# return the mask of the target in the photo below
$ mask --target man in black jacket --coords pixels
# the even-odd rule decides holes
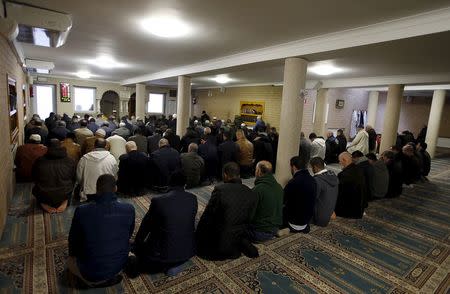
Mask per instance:
[[[145,189],[147,182],[146,177],[148,177],[147,173],[149,169],[149,160],[146,154],[137,150],[137,144],[133,141],[128,141],[125,146],[127,153],[120,156],[117,187],[118,185],[118,192],[126,194],[130,196],[139,196],[145,194]]]
[[[362,218],[364,211],[364,199],[366,199],[367,188],[366,185],[363,170],[353,163],[351,154],[347,152],[344,152],[339,155],[339,162],[343,169],[338,175],[339,183],[339,189],[338,198],[336,204],[335,213],[337,216],[349,218]]]
[[[327,131],[327,138],[325,142],[326,146],[325,161],[328,164],[332,163],[336,163],[338,162],[339,148],[338,140],[334,137],[333,132],[329,131],[328,133]]]
[[[338,129],[336,138],[338,141],[339,146],[339,150],[338,154],[342,154],[341,153],[346,151],[347,147],[347,140],[344,134],[342,129]]]
[[[257,249],[250,243],[246,234],[257,205],[257,196],[251,189],[244,185],[239,177],[240,175],[239,165],[234,162],[228,162],[223,169],[223,175],[224,183],[215,187],[207,206],[199,222],[196,234],[197,240],[198,256],[211,260],[217,260],[234,259],[240,257],[241,252],[250,257],[258,257]]]
[[[382,153],[381,158],[385,163],[388,169],[389,173],[389,180],[388,191],[385,198],[392,198],[400,196],[402,192],[402,184],[403,176],[402,163],[395,152],[390,150],[387,150]]]
[[[171,147],[179,152],[180,152],[181,148],[181,140],[179,136],[174,133],[173,129],[170,129],[170,128],[166,130],[163,137],[167,139]]]
[[[169,275],[174,275],[180,270],[179,266],[189,260],[195,253],[195,218],[198,206],[196,196],[184,190],[184,186],[186,182],[186,178],[180,170],[172,174],[169,183],[170,189],[168,193],[152,198],[151,204],[148,211],[145,216],[137,233],[132,251],[137,256],[137,267],[131,275],[136,277],[139,272],[148,272],[152,273],[161,272],[165,272]]]
[[[427,143],[423,142],[419,142],[417,145],[417,155],[419,156],[421,163],[421,175],[423,179],[428,180],[427,177],[429,174],[431,167],[431,159],[430,154],[426,151],[427,147]]]
[[[211,135],[208,136],[204,135],[201,140],[201,144],[198,149],[198,154],[204,159],[205,165],[205,174],[206,180],[212,182],[216,178],[218,174],[219,164],[219,159],[218,154],[217,147],[215,143],[215,137]]]
[[[230,132],[225,131],[223,135],[224,142],[220,144],[218,148],[219,156],[221,163],[222,167],[229,162],[238,162],[239,152],[239,147],[236,143],[231,140],[231,136]]]
[[[181,160],[178,151],[173,148],[169,145],[169,141],[165,138],[162,138],[159,142],[159,149],[153,152],[150,157],[151,161],[151,165],[157,170],[152,174],[155,175],[153,180],[153,184],[156,189],[163,191],[167,189],[168,183],[170,177],[173,172],[181,167]]]
[[[59,139],[52,139],[50,142],[48,151],[44,156],[36,160],[32,169],[32,176],[35,184],[32,191],[38,202],[45,211],[52,213],[58,213],[63,212],[66,208],[74,186],[76,174],[76,166],[74,161],[67,156],[66,148],[61,147]]]
[[[283,210],[284,223],[290,230],[292,232],[298,232],[307,233],[311,230],[309,224],[314,214],[314,207],[317,194],[317,185],[315,179],[312,177],[307,169],[307,164],[302,157],[296,156],[290,159],[291,172],[293,177],[284,188],[284,212]]]

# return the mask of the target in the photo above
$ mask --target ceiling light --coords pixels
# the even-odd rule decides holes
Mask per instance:
[[[36,68],[36,73],[41,74],[49,74],[50,72],[50,70],[48,69],[44,69]]]
[[[340,72],[343,70],[341,69],[329,64],[323,64],[315,66],[308,68],[308,70],[315,74],[320,75],[329,75]]]
[[[232,81],[232,79],[225,75],[219,75],[214,78],[211,79],[213,80],[220,84],[224,84],[228,83]]]
[[[89,62],[87,63],[106,69],[117,68],[124,67],[125,65],[121,63],[118,62],[111,57],[109,56],[100,56],[95,59],[87,61]]]
[[[159,37],[168,38],[174,38],[186,36],[192,32],[192,29],[189,25],[178,18],[171,16],[160,16],[156,17],[152,17],[141,21],[142,28],[150,33]]]
[[[79,71],[75,74],[80,78],[87,79],[91,77],[91,73],[88,71],[80,70],[82,71]]]

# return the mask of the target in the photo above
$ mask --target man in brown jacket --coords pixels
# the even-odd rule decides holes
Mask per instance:
[[[47,147],[41,144],[41,136],[37,134],[32,134],[29,138],[28,143],[25,144],[18,147],[15,160],[17,180],[25,182],[32,180],[32,168],[35,161],[47,153]]]
[[[238,129],[236,132],[236,136],[237,140],[236,143],[239,147],[240,151],[239,150],[238,160],[239,166],[240,164],[241,176],[243,178],[247,178],[252,176],[253,158],[254,145],[247,139],[242,129]]]
[[[67,152],[67,156],[70,158],[77,164],[81,157],[81,148],[79,144],[75,143],[75,134],[71,132],[67,134],[67,136],[61,144],[61,146],[65,148]]]
[[[92,151],[95,149],[95,143],[96,139],[100,138],[105,139],[106,135],[106,131],[105,130],[100,128],[95,133],[95,135],[90,137],[86,138],[81,148],[82,155],[83,155]],[[106,150],[109,150],[109,143],[107,142]]]

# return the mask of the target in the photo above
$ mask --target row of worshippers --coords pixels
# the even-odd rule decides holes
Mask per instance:
[[[175,275],[183,269],[183,264],[195,255],[208,260],[221,260],[238,258],[242,254],[253,258],[260,255],[253,243],[263,242],[290,232],[309,233],[311,222],[323,227],[327,225],[333,213],[338,196],[338,180],[335,174],[326,170],[322,159],[314,157],[311,161],[314,177],[306,170],[307,163],[297,156],[290,161],[293,178],[283,189],[273,177],[271,163],[267,161],[260,161],[256,166],[254,187],[252,190],[241,182],[239,164],[230,161],[223,168],[223,183],[215,186],[210,199],[196,227],[195,225],[198,205],[196,196],[184,190],[187,178],[181,170],[173,171],[169,179],[170,190],[166,193],[152,198],[150,207],[142,221],[134,240],[130,246],[135,224],[135,213],[132,205],[118,201],[115,192],[117,188],[114,176],[109,174],[99,176],[96,182],[96,192],[87,203],[76,208],[69,235],[69,258],[67,262],[68,270],[77,277],[87,287],[105,287],[120,282],[122,278],[120,274],[123,270],[132,278],[143,272],[155,273],[164,272],[169,275]],[[129,257],[130,250],[134,255]]]

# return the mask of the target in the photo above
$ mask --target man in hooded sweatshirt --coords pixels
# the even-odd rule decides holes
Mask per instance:
[[[373,172],[370,186],[369,187],[372,200],[380,199],[385,197],[388,192],[389,182],[389,172],[385,162],[382,160],[378,160],[377,157],[374,153],[370,153],[366,155],[366,156],[370,164],[373,168]]]
[[[311,133],[309,136],[310,142],[311,140],[311,145],[310,158],[319,157],[323,159],[325,159],[326,151],[326,144],[325,140],[321,137],[317,137],[316,133]]]
[[[77,181],[81,188],[80,197],[81,201],[86,201],[95,195],[96,191],[96,183],[99,176],[106,174],[110,174],[116,177],[118,170],[118,165],[116,159],[110,152],[106,150],[106,139],[98,138],[95,142],[95,149],[92,151],[84,155],[79,161],[77,169]]]
[[[339,187],[339,182],[338,178],[335,173],[326,169],[324,161],[319,157],[315,157],[310,160],[310,164],[317,184],[317,195],[314,208],[313,223],[319,226],[326,227],[328,224],[334,211],[338,195]]]

